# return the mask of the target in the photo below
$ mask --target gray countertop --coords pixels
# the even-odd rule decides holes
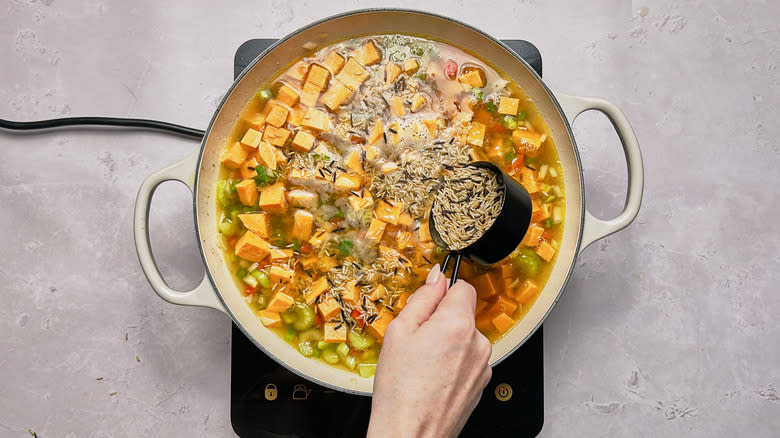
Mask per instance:
[[[780,430],[780,322],[778,205],[776,191],[780,184],[779,127],[780,2],[594,0],[589,2],[506,1],[490,3],[416,1],[391,3],[451,15],[502,38],[525,38],[541,48],[546,83],[565,92],[609,98],[626,111],[639,137],[645,158],[646,184],[642,211],[633,226],[594,245],[583,253],[561,301],[545,324],[545,426],[541,436],[776,436]],[[143,177],[195,150],[196,142],[151,133],[69,130],[31,135],[0,134],[0,285],[0,435],[22,437],[35,430],[39,437],[188,436],[233,436],[229,420],[229,319],[215,310],[177,307],[158,299],[146,282],[135,255],[131,224],[134,197]],[[229,9],[209,2],[10,0],[0,6],[0,117],[23,120],[82,115],[138,116],[204,127],[232,79],[232,56],[241,42],[254,37],[279,37],[309,22],[337,12],[378,4],[361,2],[237,2]],[[156,254],[172,286],[193,287],[204,274],[196,246],[189,191],[180,184],[166,183],[154,198],[151,227]],[[585,168],[588,207],[599,217],[613,217],[622,207],[626,182],[625,164],[616,137],[603,115],[585,114],[574,125]]]

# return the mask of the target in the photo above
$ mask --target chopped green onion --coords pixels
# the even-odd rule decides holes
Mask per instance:
[[[421,56],[424,54],[424,50],[422,47],[418,46],[411,48],[411,51],[414,55]]]
[[[505,161],[508,165],[509,164],[516,158],[516,154],[514,150],[512,149],[510,149],[505,155]]]
[[[547,228],[551,228],[553,226],[553,222],[552,219],[549,218],[544,221],[544,227]]]
[[[523,112],[519,112],[516,116],[516,120],[518,121],[522,121],[526,120],[526,114]]]
[[[555,168],[551,166],[549,169],[549,173],[551,177],[556,178],[558,177],[558,173],[555,169]]]
[[[333,218],[338,219],[343,219],[345,218],[345,214],[343,210],[340,208],[339,207],[337,212],[333,217]]]
[[[255,278],[251,275],[246,275],[243,279],[244,283],[252,287],[252,288],[256,288],[258,285],[257,279]]]
[[[361,377],[367,378],[372,376],[375,374],[376,370],[376,364],[366,364],[362,363],[358,365],[358,370]]]
[[[259,165],[255,169],[258,175],[254,179],[257,186],[263,187],[268,185],[274,182],[276,178],[275,172],[268,170],[265,166]]]
[[[485,106],[487,111],[492,114],[494,114],[498,111],[498,107],[497,106],[494,102],[490,101],[488,101]]]
[[[259,283],[263,288],[270,288],[271,284],[271,283],[270,279],[266,273],[260,270],[255,270],[251,272],[251,275],[255,277]]]
[[[238,181],[231,181],[229,184],[229,188],[231,193],[237,193],[237,189],[236,186],[238,183]]]
[[[559,224],[561,223],[563,218],[562,215],[562,210],[560,206],[557,206],[553,208],[553,216],[552,220],[554,224]]]
[[[295,238],[297,239],[293,239],[291,243],[291,248],[295,251],[299,251],[301,247],[301,243],[299,239]]]
[[[505,116],[504,116],[501,122],[502,122],[503,126],[510,130],[513,130],[517,128],[517,121],[514,117],[507,115]]]
[[[323,349],[321,355],[322,359],[331,364],[336,364],[339,360],[339,356],[335,350],[333,349],[327,348],[329,349]]]
[[[267,308],[268,302],[268,300],[266,296],[261,294],[258,294],[256,305],[259,310],[263,310]]]
[[[287,327],[287,330],[284,338],[286,342],[290,342],[294,340],[297,334],[297,333],[294,328],[290,327]]]
[[[274,96],[273,90],[269,88],[265,88],[258,91],[257,96],[261,101],[266,101],[270,99]]]
[[[482,90],[478,88],[472,88],[471,92],[475,99],[476,99],[480,102],[484,100],[484,95]]]
[[[311,357],[314,353],[314,349],[310,342],[301,342],[299,343],[298,344],[298,349],[301,354],[306,357]]]
[[[418,73],[417,78],[420,80],[425,81],[427,77],[427,74],[424,72],[420,72],[422,73]]]
[[[556,197],[555,195],[549,195],[544,199],[543,203],[548,204],[555,201]]]
[[[317,161],[330,161],[330,157],[324,154],[313,154],[313,159]]]
[[[241,268],[236,272],[236,276],[239,278],[243,279],[248,273],[248,272],[245,268]]]
[[[222,180],[217,182],[217,189],[216,193],[217,201],[224,207],[228,206],[232,201],[232,194],[229,182],[225,180]]]
[[[342,255],[347,255],[351,254],[352,251],[354,246],[353,242],[345,239],[346,240],[342,240],[339,244],[339,253]]]
[[[540,181],[541,180],[545,179],[546,176],[548,171],[548,166],[547,164],[543,164],[539,169],[538,176]]]
[[[222,234],[230,236],[234,235],[236,231],[233,223],[228,221],[224,221],[220,223],[219,228],[219,232]]]
[[[349,354],[350,350],[349,346],[345,343],[341,342],[343,343],[339,343],[336,349],[336,351],[341,357],[345,357]]]
[[[537,161],[536,158],[532,157],[528,157],[530,158],[526,158],[525,163],[531,165],[535,165]]]

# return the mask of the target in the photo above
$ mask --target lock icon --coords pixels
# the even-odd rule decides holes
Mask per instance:
[[[275,384],[270,383],[266,385],[264,392],[264,396],[266,400],[271,401],[275,400],[278,396],[278,390]]]

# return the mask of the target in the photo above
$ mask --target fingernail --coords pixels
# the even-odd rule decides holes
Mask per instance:
[[[430,284],[428,285],[434,284],[439,280],[441,273],[440,269],[440,265],[437,263],[432,267],[427,276],[426,280],[426,284]]]

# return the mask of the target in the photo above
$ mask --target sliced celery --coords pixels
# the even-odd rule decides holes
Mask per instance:
[[[344,356],[340,359],[342,359],[342,363],[350,369],[355,369],[357,362],[356,358],[354,356],[348,355],[349,356]]]
[[[250,273],[257,279],[257,280],[260,285],[264,288],[270,288],[271,284],[271,283],[270,279],[266,273],[260,270],[255,270]]]
[[[337,346],[336,350],[339,355],[343,357],[345,357],[349,354],[350,350],[349,346],[345,343],[341,343]]]
[[[299,342],[298,344],[298,348],[300,352],[303,356],[309,357],[313,355],[315,350],[311,343],[309,342]]]
[[[296,329],[301,330],[305,330],[313,326],[315,318],[314,310],[308,305],[304,303],[296,303],[293,309],[296,316],[296,320],[293,325]]]
[[[359,350],[365,350],[369,348],[375,344],[375,339],[370,335],[366,333],[361,335],[357,332],[351,329],[348,334],[348,341],[351,346]]]
[[[282,313],[281,316],[282,319],[285,324],[290,324],[294,323],[297,319],[297,316],[293,310],[289,310],[287,311]]]
[[[339,356],[335,350],[328,348],[330,349],[326,349],[322,350],[321,354],[321,358],[327,362],[331,364],[335,364],[339,362]]]
[[[323,341],[318,341],[317,345],[317,349],[322,350],[323,350],[327,349],[330,344],[330,343]]]
[[[376,364],[370,364],[362,363],[358,365],[358,370],[361,377],[367,378],[372,376],[375,374],[376,368]]]
[[[244,283],[252,287],[252,288],[256,288],[258,284],[257,280],[252,276],[250,275],[246,275],[243,279]]]
[[[284,338],[286,342],[290,342],[294,340],[297,334],[297,333],[294,328],[290,327],[287,327],[287,330]]]
[[[315,328],[310,328],[310,329],[299,332],[299,340],[302,342],[311,342],[314,346],[323,340],[323,334],[321,329]],[[295,324],[292,325],[295,327]]]

